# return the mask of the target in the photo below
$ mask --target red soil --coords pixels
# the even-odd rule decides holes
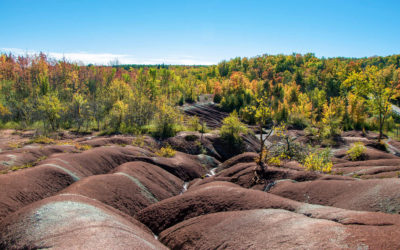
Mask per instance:
[[[360,180],[317,180],[310,182],[299,182],[295,183],[290,181],[283,181],[276,184],[270,191],[271,193],[294,200],[307,203],[325,205],[354,210],[373,211],[378,211],[388,213],[396,213],[400,214],[400,193],[397,191],[400,190],[400,178],[392,179]]]
[[[74,195],[57,195],[32,204],[7,217],[0,225],[0,249],[37,249],[39,248],[78,249],[166,249],[161,243],[157,241],[146,227],[130,217],[100,202],[82,196]]]

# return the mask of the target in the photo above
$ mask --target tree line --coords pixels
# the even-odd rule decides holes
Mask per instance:
[[[343,130],[358,129],[379,130],[381,138],[384,129],[392,129],[397,118],[391,112],[391,103],[399,104],[399,80],[400,54],[385,57],[353,58],[317,58],[313,53],[285,55],[265,55],[248,58],[239,57],[210,66],[148,66],[144,65],[100,66],[91,65],[83,66],[63,60],[57,61],[40,54],[35,56],[15,56],[11,54],[0,54],[0,119],[2,127],[23,128],[40,128],[46,131],[53,131],[61,128],[79,131],[99,130],[108,132],[135,133],[154,133],[160,136],[170,136],[182,128],[184,119],[177,106],[194,102],[203,94],[214,94],[214,100],[223,109],[229,112],[236,111],[242,120],[255,124],[259,121],[260,111],[255,112],[260,105],[264,109],[263,126],[270,126],[282,122],[296,128],[306,129],[317,138],[322,139],[332,138]]]

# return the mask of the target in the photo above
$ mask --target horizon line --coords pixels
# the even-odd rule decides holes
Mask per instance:
[[[126,54],[102,53],[91,53],[82,51],[78,52],[68,52],[64,53],[56,52],[47,52],[31,50],[25,50],[17,48],[0,48],[0,54],[9,54],[19,56],[37,56],[42,53],[46,55],[50,59],[60,61],[64,60],[73,63],[87,66],[91,65],[100,66],[125,66],[134,65],[157,66],[163,65],[174,66],[210,66],[217,65],[222,62],[231,60],[237,58],[253,58],[265,56],[277,56],[281,55],[285,56],[296,55],[305,55],[310,54],[319,59],[333,59],[337,58],[350,59],[362,59],[378,57],[385,57],[399,55],[394,53],[389,55],[376,55],[359,57],[335,56],[332,57],[318,56],[313,52],[302,53],[294,52],[286,54],[287,53],[282,53],[272,54],[266,53],[253,56],[237,56],[226,59],[219,60],[219,62],[213,62],[195,59],[191,56],[187,56],[164,58],[150,58],[139,60],[132,55]]]

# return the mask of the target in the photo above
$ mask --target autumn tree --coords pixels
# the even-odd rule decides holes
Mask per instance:
[[[6,115],[11,114],[7,107],[3,106],[0,102],[0,115]]]
[[[236,110],[244,120],[243,109],[249,105],[254,105],[255,99],[265,93],[268,97],[267,105],[273,119],[283,121],[297,128],[316,127],[324,120],[326,124],[335,124],[332,119],[337,115],[327,116],[333,98],[344,100],[344,117],[342,123],[344,129],[371,128],[375,126],[380,130],[381,138],[383,128],[391,121],[390,112],[391,103],[400,103],[397,93],[398,72],[400,55],[354,59],[355,58],[317,58],[313,53],[302,55],[263,55],[250,58],[236,58],[210,66],[144,65],[85,66],[63,60],[57,61],[42,54],[31,56],[17,56],[10,54],[0,54],[0,119],[19,128],[35,128],[40,120],[45,122],[50,130],[52,126],[68,129],[72,126],[80,129],[85,123],[87,127],[94,121],[97,125],[90,129],[107,129],[108,125],[120,127],[123,132],[142,132],[149,131],[149,124],[155,125],[155,121],[160,114],[160,102],[166,100],[172,109],[177,103],[196,102],[201,94],[214,94],[214,100],[224,109],[229,112]],[[64,112],[56,112],[50,119],[42,109],[53,96],[57,97],[60,106]],[[254,117],[249,115],[245,120],[254,123]]]
[[[344,105],[343,101],[338,98],[332,98],[330,103],[324,103],[323,107],[322,118],[319,124],[319,129],[320,137],[324,139],[328,139],[333,138],[339,135],[342,131],[342,123],[344,111]]]
[[[344,83],[346,86],[350,86],[355,93],[361,98],[364,98],[370,107],[373,113],[378,116],[379,141],[382,140],[384,123],[390,114],[391,110],[391,101],[398,97],[400,93],[399,84],[399,71],[395,69],[393,65],[379,70],[376,66],[369,66],[362,72],[352,72]]]
[[[46,120],[51,127],[51,130],[55,131],[58,125],[58,123],[60,116],[61,111],[64,110],[56,94],[54,93],[48,93],[40,98],[38,104],[38,109],[41,113],[42,112],[45,124],[46,124]]]
[[[378,115],[379,129],[379,135],[378,140],[381,141],[383,134],[383,127],[386,120],[390,113],[392,104],[391,103],[392,100],[399,96],[399,72],[394,70],[393,66],[381,70],[377,70],[376,67],[371,67],[367,70],[368,80],[368,85],[369,87],[367,91],[369,100],[368,101],[372,107],[373,112]]]
[[[174,136],[176,133],[176,129],[179,122],[180,117],[179,113],[175,108],[170,105],[167,104],[165,100],[164,100],[157,105],[157,111],[154,118],[155,128],[154,135],[161,138],[166,138]]]
[[[85,121],[86,120],[88,120],[87,116],[87,112],[88,106],[87,101],[84,97],[84,96],[78,93],[77,93],[75,94],[74,94],[72,102],[72,108],[71,106],[72,111],[75,121],[77,127],[77,131],[79,132],[81,127]]]
[[[110,118],[111,118],[110,122],[114,131],[115,132],[121,131],[120,130],[124,120],[127,113],[128,108],[128,104],[124,103],[124,101],[120,100],[119,100],[114,103],[110,112]]]
[[[256,124],[257,124],[259,136],[259,155],[257,161],[263,176],[266,171],[265,159],[268,153],[266,149],[265,144],[268,138],[273,134],[275,122],[271,128],[266,134],[264,131],[264,127],[271,123],[271,110],[269,106],[268,101],[266,95],[256,99],[255,104],[245,108],[244,113],[249,114],[253,117]]]

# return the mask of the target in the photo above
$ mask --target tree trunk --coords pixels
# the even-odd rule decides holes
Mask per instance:
[[[260,140],[260,147],[259,160],[258,164],[260,169],[258,175],[260,176],[258,177],[264,178],[266,170],[266,167],[263,160],[264,156],[264,149],[265,145],[264,144],[263,131],[263,127],[261,123],[259,124]]]
[[[381,142],[383,135],[383,131],[384,117],[383,118],[381,114],[380,113],[379,120],[379,133],[378,142]]]
[[[260,162],[262,159],[264,146],[263,135],[263,129],[261,124],[259,124],[260,141]]]

